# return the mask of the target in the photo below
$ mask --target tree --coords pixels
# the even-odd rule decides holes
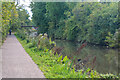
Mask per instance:
[[[19,20],[20,24],[20,25],[24,25],[25,26],[29,25],[30,20],[29,19],[29,15],[27,11],[27,10],[24,9],[23,6],[18,6],[17,10],[18,12],[19,17],[18,15]]]
[[[1,28],[2,35],[3,42],[4,40],[5,39],[10,28],[10,23],[12,14],[12,10],[13,10],[15,6],[14,7],[14,3],[10,2],[2,2],[2,15],[3,13],[2,18],[2,30]]]
[[[105,42],[106,36],[110,36],[108,34],[109,31],[112,34],[114,34],[117,28],[118,30],[119,26],[118,18],[119,19],[118,11],[118,7],[117,3],[112,3],[108,2],[102,3],[103,2],[88,3],[90,2],[84,3],[69,3],[63,2],[65,3],[52,2],[48,2],[46,3],[34,3],[30,5],[32,5],[33,19],[36,25],[42,25],[40,29],[39,28],[39,33],[48,33],[49,36],[53,38],[63,39],[75,41],[83,42],[85,41],[91,43],[103,45],[107,43]],[[44,23],[48,25],[43,25]],[[35,9],[37,10],[34,10]],[[44,30],[45,29],[47,30]]]
[[[78,3],[74,8],[73,10],[72,8],[72,13],[73,15],[69,18],[68,19],[67,21],[66,19],[66,24],[65,28],[66,27],[64,36],[65,35],[66,35],[66,39],[71,40],[76,40],[81,41],[87,39],[85,37],[87,36],[85,36],[87,33],[87,27],[84,25],[88,23],[88,18],[91,13],[93,9],[93,6],[96,4],[90,3]]]
[[[117,3],[106,3],[104,4],[100,4],[100,7],[94,10],[90,15],[89,23],[87,24],[91,24],[91,25],[88,30],[89,35],[88,33],[87,37],[88,36],[87,40],[90,42],[98,44],[105,44],[105,38],[108,34],[108,32],[112,32],[110,33],[114,34],[116,29],[118,29],[118,19],[117,21],[118,17],[118,7]]]
[[[4,41],[8,33],[9,29],[12,29],[14,31],[18,29],[16,28],[20,28],[22,22],[24,25],[28,25],[30,21],[29,20],[28,18],[29,16],[26,10],[21,7],[17,5],[15,5],[15,2],[2,2],[2,28],[0,30],[1,34],[2,32],[2,37],[3,41]]]
[[[47,32],[48,27],[47,23],[47,19],[45,13],[46,15],[46,3],[44,2],[33,2],[35,3],[32,2],[30,7],[31,7],[33,15],[33,18],[32,16],[33,21],[36,25],[36,26],[40,27],[38,29],[38,33],[43,33]]]
[[[65,12],[68,8],[67,4],[62,2],[61,3],[57,2],[48,2],[46,5],[46,11],[47,9],[46,15],[49,20],[48,25],[49,23],[49,27],[48,34],[50,36],[55,37],[55,34],[57,38],[57,34],[54,32],[58,30],[56,29],[61,29],[59,27],[61,26],[59,24],[60,22],[63,23],[62,20],[63,22],[66,17],[65,13],[64,15]],[[56,32],[59,33],[59,32],[60,31]],[[62,25],[61,27],[63,27]]]

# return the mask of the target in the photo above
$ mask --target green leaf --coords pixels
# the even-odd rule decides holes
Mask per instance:
[[[58,58],[57,62],[61,62],[62,58],[62,55]]]

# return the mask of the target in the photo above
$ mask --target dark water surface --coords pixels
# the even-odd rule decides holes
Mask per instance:
[[[82,44],[78,43],[71,42],[60,40],[56,40],[55,43],[56,41],[56,46],[59,47],[64,47],[64,49],[62,51],[63,54],[61,55],[66,56],[75,56],[79,59],[81,59],[81,60],[90,55],[91,55],[90,60],[89,59],[87,67],[91,68],[92,66],[93,65],[89,62],[92,62],[94,57],[96,56],[96,60],[94,69],[98,72],[103,73],[107,74],[106,73],[118,74],[118,50],[116,49],[108,49],[104,47],[96,46],[92,45],[88,45],[81,50],[81,52],[77,53],[75,53],[80,46]]]

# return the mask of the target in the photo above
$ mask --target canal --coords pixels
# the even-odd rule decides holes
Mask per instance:
[[[89,60],[87,63],[89,64],[85,65],[90,68],[94,65],[91,63],[94,57],[96,56],[95,66],[94,68],[97,72],[105,74],[107,73],[118,74],[118,50],[116,49],[109,49],[105,47],[98,46],[92,45],[88,45],[82,49],[79,53],[75,53],[77,50],[81,45],[80,43],[71,42],[62,40],[55,40],[57,48],[58,47],[64,47],[63,51],[62,49],[62,54],[63,56],[67,56],[71,57],[75,56],[79,59],[83,60],[84,59],[88,56]]]

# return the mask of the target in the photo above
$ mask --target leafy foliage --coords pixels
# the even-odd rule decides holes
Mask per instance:
[[[17,12],[16,14],[15,9],[16,11],[15,4],[11,2],[12,3],[8,2],[2,2],[2,15],[3,13],[2,18],[2,30],[1,28],[2,36],[3,41],[5,39],[10,28],[10,23],[11,23],[13,19],[12,20],[12,15],[14,14],[14,17],[17,18]],[[15,12],[14,13],[13,13],[11,12]]]
[[[40,26],[41,28],[37,31],[43,33],[47,33],[49,37],[51,37],[57,39],[64,39],[69,40],[82,42],[85,41],[91,43],[103,45],[107,45],[105,40],[108,33],[109,31],[111,34],[115,34],[115,30],[119,28],[118,23],[118,7],[117,3],[112,3],[108,2],[102,3],[104,2],[100,2],[88,3],[90,2],[82,3],[69,3],[63,2],[65,3],[60,3],[54,2],[56,3],[47,2],[49,3],[34,3],[33,6],[34,7],[37,9],[32,11],[33,13],[33,17],[34,21],[38,22],[41,26]],[[37,14],[44,15],[42,16],[38,16]],[[45,25],[41,25],[45,23],[47,25],[43,26]],[[42,9],[39,7],[43,6],[43,8]],[[36,4],[38,6],[36,7]],[[39,11],[36,11],[38,10],[39,8]],[[45,28],[46,30],[43,29]],[[38,5],[39,4],[41,5]],[[42,12],[43,11],[45,12]],[[37,18],[39,19],[36,19]],[[43,31],[45,32],[42,32]],[[37,8],[38,7],[38,9]]]
[[[108,44],[110,47],[119,47],[120,45],[120,29],[117,29],[115,33],[114,34],[114,35],[109,32],[108,31],[108,36],[106,36],[106,40],[105,40]]]
[[[51,41],[51,39],[48,39],[48,37],[46,33],[44,35],[40,34],[39,33],[38,40],[38,44],[37,45],[38,49],[47,49],[45,48],[50,49],[51,49],[55,46],[55,42]]]
[[[62,55],[58,58],[57,62],[61,62],[62,58]]]
[[[118,29],[118,24],[117,20],[118,16],[118,10],[117,12],[118,8],[118,5],[117,7],[116,3],[107,3],[103,4],[98,4],[100,7],[96,9],[91,13],[89,19],[90,17],[89,22],[90,26],[91,25],[88,30],[88,37],[87,41],[94,43],[94,42],[98,44],[105,44],[105,37],[106,37],[108,32],[115,33],[115,29]],[[87,26],[89,26],[88,24]]]
[[[0,30],[1,34],[2,32],[2,37],[3,41],[4,41],[9,31],[10,28],[13,32],[14,31],[20,28],[22,23],[24,25],[30,25],[28,24],[32,22],[28,19],[29,17],[29,16],[26,10],[22,8],[24,7],[16,5],[15,6],[15,2],[2,2],[2,15],[0,13],[0,17],[1,15],[2,17],[2,20],[0,24],[2,23],[2,28]]]
[[[18,29],[17,34],[22,40],[26,39],[28,44],[29,43],[31,43],[27,46],[30,47],[37,47],[38,50],[42,50],[51,49],[55,46],[56,46],[56,43],[55,42],[51,40],[51,37],[49,40],[47,35],[45,32],[44,35],[42,34],[37,35],[39,36],[33,36],[29,35],[33,32],[29,30],[31,30],[32,29],[28,29],[22,28],[23,29]]]
[[[48,28],[48,24],[47,23],[48,19],[46,17],[46,3],[44,2],[37,2],[33,3],[32,1],[31,5],[31,9],[33,13],[34,13],[32,18],[34,23],[35,23],[35,25],[39,27],[38,29],[38,33],[46,33]]]
[[[118,77],[112,74],[101,74],[93,70],[89,71],[91,70],[89,68],[85,70],[80,70],[76,72],[74,66],[73,68],[71,67],[73,62],[73,61],[71,62],[67,57],[67,56],[63,58],[63,61],[68,61],[63,63],[62,60],[62,56],[59,57],[58,55],[51,55],[51,51],[47,50],[46,49],[46,53],[44,50],[37,51],[36,52],[35,47],[29,48],[27,47],[29,43],[25,43],[25,40],[23,40],[17,36],[18,39],[26,51],[32,58],[33,60],[39,67],[44,73],[44,74],[46,77],[47,78],[100,78],[109,79],[113,79],[118,78]]]

